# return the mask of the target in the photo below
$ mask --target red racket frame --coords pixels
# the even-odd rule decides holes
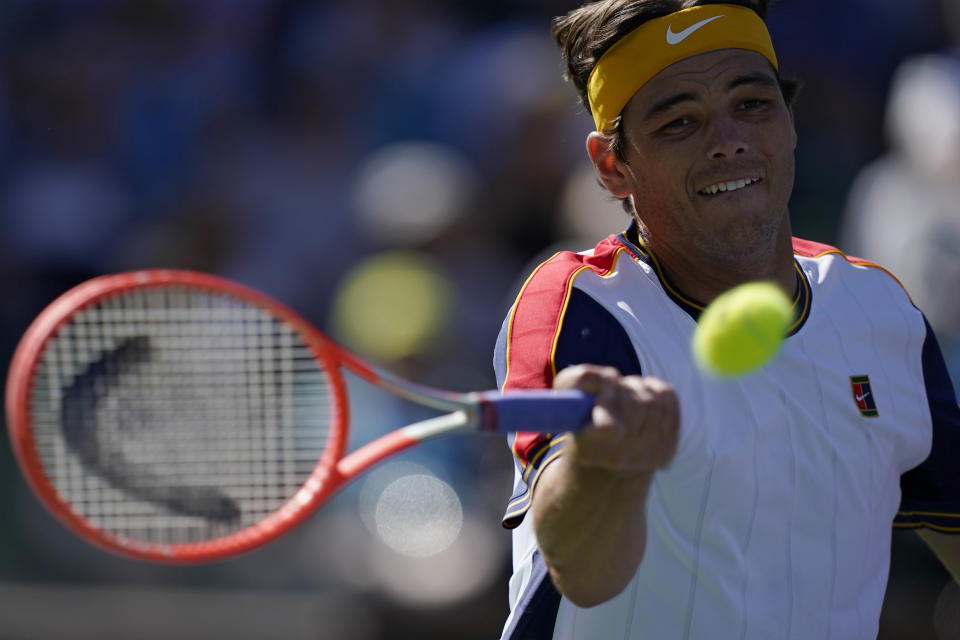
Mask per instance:
[[[389,433],[344,457],[349,423],[349,408],[341,366],[370,382],[430,406],[451,411],[465,408],[464,396],[430,390],[385,374],[333,343],[293,310],[257,291],[224,278],[202,273],[180,270],[145,270],[102,276],[81,284],[58,297],[32,323],[20,341],[10,365],[5,399],[9,432],[14,453],[29,484],[41,501],[55,516],[80,537],[103,549],[137,559],[174,563],[197,563],[233,556],[263,545],[295,527],[312,514],[316,508],[354,476],[387,456],[421,442],[398,431]],[[132,540],[98,529],[77,513],[55,488],[44,471],[32,432],[29,400],[32,381],[47,342],[75,312],[128,289],[184,285],[228,294],[266,309],[297,329],[317,360],[322,363],[328,374],[331,393],[336,406],[327,445],[310,476],[301,489],[277,511],[258,523],[224,537],[202,542],[170,545]]]

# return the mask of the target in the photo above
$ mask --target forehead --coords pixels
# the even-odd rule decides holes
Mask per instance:
[[[662,70],[635,93],[628,106],[651,104],[669,95],[679,91],[696,93],[727,88],[733,79],[743,76],[761,73],[767,75],[772,79],[776,78],[773,67],[767,59],[759,53],[743,49],[722,49],[692,56],[674,63]]]

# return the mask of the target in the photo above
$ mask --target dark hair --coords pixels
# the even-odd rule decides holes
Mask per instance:
[[[745,7],[754,11],[764,20],[772,0],[597,0],[583,5],[565,15],[553,19],[551,33],[562,53],[566,68],[565,77],[574,84],[583,105],[590,111],[587,89],[589,76],[597,62],[605,52],[624,36],[646,22],[690,7],[714,4],[731,4]],[[604,131],[611,139],[610,147],[619,159],[624,160],[624,137],[620,118],[617,118],[612,129]],[[777,78],[785,101],[789,106],[793,103],[800,86],[796,79],[785,79],[777,73]],[[628,212],[632,212],[628,199],[623,199],[624,207]]]

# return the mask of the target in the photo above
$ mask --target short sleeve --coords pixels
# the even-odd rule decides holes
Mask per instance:
[[[549,340],[533,340],[533,344],[552,345],[552,350],[543,349],[538,356],[531,358],[522,336],[508,337],[510,318],[503,324],[494,359],[499,383],[504,390],[518,387],[512,386],[507,372],[509,368],[507,348],[508,340],[512,341],[511,346],[526,350],[524,362],[538,371],[550,371],[551,375],[543,377],[543,387],[549,386],[556,371],[575,364],[588,363],[616,367],[623,375],[641,374],[641,369],[636,350],[624,328],[608,310],[583,291],[572,287],[554,336]],[[513,528],[519,525],[528,510],[533,489],[543,469],[560,456],[571,435],[565,433],[547,434],[521,432],[511,435],[510,442],[516,468],[514,490],[503,517],[503,526]],[[530,376],[517,376],[526,381]]]
[[[960,413],[953,384],[948,373],[940,348],[931,327],[926,323],[927,334],[922,353],[924,377],[933,428],[931,452],[924,462],[901,476],[901,505],[894,522],[894,526],[911,528],[926,527],[940,532],[960,534]]]

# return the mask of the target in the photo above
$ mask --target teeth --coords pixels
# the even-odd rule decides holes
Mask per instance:
[[[755,182],[759,182],[760,178],[749,178],[745,179],[742,179],[714,184],[703,189],[698,192],[702,195],[713,194],[720,192],[735,191]]]

